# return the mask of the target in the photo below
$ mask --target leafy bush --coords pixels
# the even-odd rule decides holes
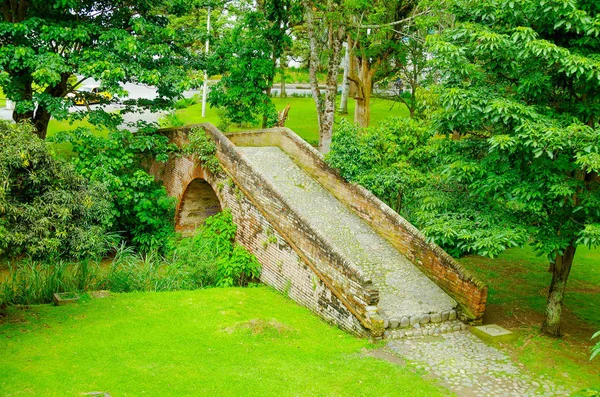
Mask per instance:
[[[170,152],[175,149],[168,143],[167,137],[155,134],[153,130],[140,130],[135,133],[125,130],[110,132],[107,138],[95,136],[87,129],[79,128],[73,131],[58,134],[54,140],[58,142],[70,142],[73,146],[74,157],[72,161],[77,171],[92,182],[99,181],[104,183],[112,199],[110,225],[112,230],[119,233],[129,242],[142,252],[149,252],[153,250],[163,253],[172,248],[170,243],[174,234],[173,222],[174,218],[175,199],[168,196],[165,188],[156,182],[141,166],[143,156],[150,156],[160,161],[166,161]]]
[[[184,149],[184,153],[192,155],[202,163],[205,168],[215,174],[219,173],[222,170],[218,159],[216,156],[217,148],[215,144],[207,135],[204,129],[200,128],[192,128],[188,135],[189,142]]]
[[[196,269],[196,277],[212,284],[223,287],[232,286],[246,286],[250,280],[258,278],[260,274],[260,265],[254,256],[240,246],[234,243],[235,235],[237,226],[233,222],[231,213],[228,209],[207,219],[203,228],[200,229],[194,237],[182,240],[175,251],[174,263],[180,266],[192,267],[202,262],[202,267]]]
[[[245,286],[260,275],[260,265],[254,256],[240,246],[234,243],[236,227],[228,210],[206,219],[205,225],[192,237],[182,239],[175,244],[175,248],[170,256],[164,257],[153,252],[143,255],[137,254],[132,247],[122,244],[117,250],[114,258],[107,269],[102,269],[99,264],[86,261],[71,263],[60,261],[52,265],[28,260],[11,267],[9,277],[0,283],[0,306],[8,304],[35,304],[52,302],[53,293],[105,289],[115,292],[191,290],[200,288],[213,287]]]
[[[184,109],[189,107],[195,104],[200,103],[201,99],[198,94],[188,98],[183,98],[177,101],[174,105],[175,109]]]
[[[179,127],[185,125],[185,123],[174,111],[165,115],[159,119],[159,125],[162,127]]]
[[[454,256],[470,253],[493,257],[507,248],[525,243],[527,235],[515,215],[507,211],[500,217],[500,208],[490,211],[484,200],[474,199],[463,182],[472,176],[476,169],[473,165],[460,160],[462,153],[468,150],[476,157],[476,150],[464,141],[454,141],[434,136],[426,123],[418,123],[410,119],[389,119],[377,126],[364,131],[346,121],[342,120],[333,137],[331,150],[326,159],[328,163],[339,170],[342,177],[349,181],[358,183],[371,191],[383,201],[424,232],[426,236]]]
[[[0,256],[11,258],[30,256],[37,259],[98,257],[107,252],[114,242],[114,237],[106,233],[111,221],[111,203],[106,200],[107,192],[105,185],[98,180],[89,183],[76,173],[70,165],[51,156],[45,143],[35,135],[31,126],[27,124],[11,124],[0,120]]]

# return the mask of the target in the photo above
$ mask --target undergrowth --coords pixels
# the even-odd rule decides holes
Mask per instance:
[[[99,290],[103,289],[116,292],[189,290],[212,287],[246,286],[260,276],[260,265],[254,256],[234,242],[236,229],[230,212],[226,210],[206,220],[205,225],[196,232],[194,236],[181,239],[174,243],[174,249],[169,255],[161,256],[154,251],[143,255],[135,252],[133,248],[122,245],[116,251],[114,257],[107,267],[101,267],[98,262],[85,261],[73,263],[63,261],[54,263],[42,262],[27,259],[11,266],[8,278],[0,283],[0,305],[15,304],[27,305],[52,302],[53,293],[60,292]]]

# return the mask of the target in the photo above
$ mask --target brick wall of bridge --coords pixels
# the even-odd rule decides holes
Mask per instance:
[[[176,197],[180,203],[188,185],[195,179],[201,178],[210,184],[220,200],[222,208],[229,208],[237,226],[236,241],[255,255],[262,266],[261,281],[286,295],[293,300],[313,311],[325,320],[357,335],[366,336],[370,334],[364,323],[364,315],[368,302],[355,302],[361,299],[371,302],[372,296],[365,297],[364,287],[347,274],[343,274],[337,270],[324,269],[333,260],[324,252],[313,251],[313,258],[308,259],[296,245],[302,243],[297,237],[293,242],[289,235],[289,230],[281,230],[281,225],[274,225],[265,216],[274,216],[266,213],[265,207],[280,205],[279,198],[273,196],[269,190],[262,188],[260,184],[253,186],[251,198],[238,180],[252,181],[256,178],[251,169],[246,169],[238,163],[224,164],[226,171],[216,176],[204,169],[191,157],[173,155],[167,163],[149,162],[148,167],[150,173],[163,182],[170,195]],[[185,143],[185,129],[166,131],[172,141],[180,145]],[[315,269],[315,262],[329,275],[325,276]],[[279,218],[293,217],[293,215],[282,212],[276,214]],[[342,300],[349,296],[354,300],[352,305]],[[360,317],[356,311],[362,312],[363,320],[361,324]],[[332,284],[344,290],[337,290]],[[289,221],[297,222],[296,218]]]
[[[259,131],[252,131],[228,135],[234,144],[242,146],[278,146],[287,154],[305,171],[360,217],[380,235],[386,239],[413,263],[419,267],[423,272],[461,305],[463,320],[481,320],[485,309],[487,298],[487,287],[453,258],[437,245],[428,241],[422,233],[370,192],[359,185],[348,183],[341,178],[337,171],[324,162],[321,154],[286,127]]]

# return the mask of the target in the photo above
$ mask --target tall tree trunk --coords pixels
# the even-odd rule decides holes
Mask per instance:
[[[318,60],[318,45],[316,29],[314,17],[314,12],[311,3],[305,3],[305,8],[309,40],[309,77],[311,92],[313,98],[315,102],[319,132],[319,137],[321,137],[321,131],[323,111],[322,96],[319,88],[317,75],[319,63]]]
[[[318,88],[317,71],[319,64],[318,52],[317,27],[315,23],[314,11],[310,0],[304,3],[310,46],[309,72],[311,91],[316,106],[319,126],[319,148],[322,153],[327,153],[330,147],[333,130],[335,111],[335,102],[337,91],[337,79],[339,72],[341,50],[346,31],[344,25],[339,21],[335,24],[330,20],[327,24],[327,31],[328,35],[327,46],[328,61],[325,93],[323,96]],[[328,3],[328,8],[333,7],[332,3]]]
[[[571,243],[565,250],[562,255],[557,255],[553,266],[552,277],[546,308],[546,318],[542,326],[542,332],[548,335],[556,337],[560,336],[560,328],[562,308],[565,289],[568,278],[572,265],[576,249],[575,243]]]
[[[15,122],[30,121],[33,125],[35,127],[36,133],[40,139],[45,139],[47,135],[48,125],[51,118],[51,114],[47,108],[39,103],[35,109],[20,113],[15,109],[12,117]],[[61,81],[55,85],[47,87],[44,92],[53,97],[63,97],[68,91],[68,80],[71,75],[70,73],[65,73],[61,74]],[[23,78],[22,87],[19,95],[21,101],[33,101],[33,94],[32,81],[29,75]]]

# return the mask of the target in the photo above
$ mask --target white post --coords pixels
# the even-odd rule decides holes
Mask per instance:
[[[348,114],[348,108],[347,104],[349,91],[349,81],[348,81],[350,54],[350,49],[346,41],[344,44],[345,51],[344,62],[344,70],[342,82],[342,92],[340,102],[339,112],[342,114]]]
[[[208,76],[206,68],[204,74],[204,81],[202,99],[202,118],[206,117],[206,106],[208,87]],[[207,36],[205,46],[205,53],[208,58],[209,46],[209,39],[208,34],[210,34],[210,24],[211,8],[209,5],[208,9],[207,20]]]

